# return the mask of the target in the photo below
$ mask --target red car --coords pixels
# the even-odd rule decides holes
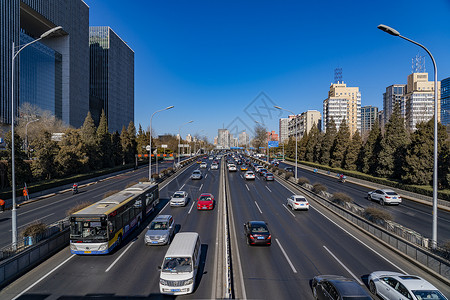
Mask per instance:
[[[208,193],[204,193],[200,195],[200,196],[197,200],[197,209],[200,210],[212,210],[214,207],[214,197],[212,194]]]

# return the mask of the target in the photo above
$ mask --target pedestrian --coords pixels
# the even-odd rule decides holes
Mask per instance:
[[[2,199],[0,199],[0,212],[4,212],[5,206],[5,201]]]
[[[24,202],[25,201],[29,200],[29,195],[28,190],[25,186],[24,188],[23,191]]]

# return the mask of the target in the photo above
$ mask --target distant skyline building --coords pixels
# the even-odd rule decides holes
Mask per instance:
[[[394,110],[395,105],[399,105],[401,115],[404,119],[405,115],[405,109],[403,99],[405,95],[406,91],[406,84],[395,84],[387,87],[385,93],[383,93],[383,102],[384,120],[383,124],[379,124],[385,126],[384,122],[388,122]]]
[[[134,52],[109,26],[95,26],[89,28],[90,70],[89,107],[96,126],[98,126],[102,110],[105,112],[108,123],[108,128],[110,132],[121,131],[123,127],[127,128],[130,122],[134,120]]]
[[[289,137],[289,120],[295,117],[294,115],[289,115],[288,118],[280,118],[279,121],[279,141],[280,143],[284,143],[288,141]]]
[[[442,80],[441,83],[441,123],[445,126],[449,126],[450,124],[450,77],[447,78]]]
[[[365,106],[361,108],[361,130],[360,134],[362,135],[366,134],[371,131],[372,128],[376,121],[378,121],[379,112],[378,111],[378,107],[376,107],[369,105],[371,106]]]
[[[222,148],[229,148],[230,146],[230,133],[228,129],[218,129],[218,146],[220,146]]]
[[[2,124],[11,124],[11,84],[12,42],[18,50],[20,46],[39,38],[42,33],[58,26],[62,26],[62,30],[55,36],[43,39],[24,49],[15,60],[15,89],[14,93],[15,113],[17,117],[21,105],[27,102],[40,108],[49,111],[65,123],[77,128],[82,125],[89,109],[89,50],[88,46],[89,34],[89,7],[81,0],[50,1],[45,0],[8,0],[2,2],[0,13],[1,34],[0,39],[0,119]]]
[[[299,139],[303,137],[305,133],[309,133],[313,126],[317,126],[320,132],[322,125],[322,118],[320,112],[316,110],[309,110],[307,111],[295,116],[289,116],[290,118],[288,122],[288,138],[291,137],[295,138],[295,134],[297,133],[297,138]],[[297,126],[297,131],[295,130],[295,126]]]
[[[238,141],[239,146],[246,147],[249,145],[250,141],[250,136],[244,131],[242,131],[239,135],[239,143]]]
[[[323,121],[325,132],[332,117],[336,125],[338,130],[341,123],[345,118],[351,134],[352,136],[357,130],[361,131],[361,94],[358,87],[347,87],[344,82],[332,83],[328,94],[328,98],[323,101]]]
[[[186,139],[185,138],[186,142],[190,143],[194,141],[193,136],[192,138],[191,134],[187,134]]]
[[[405,125],[408,130],[413,131],[417,129],[416,125],[421,122],[428,122],[434,115],[434,81],[428,81],[428,73],[413,73],[408,75],[406,92],[403,98],[404,104],[401,105],[405,107]],[[440,81],[438,81],[438,123],[440,120]]]

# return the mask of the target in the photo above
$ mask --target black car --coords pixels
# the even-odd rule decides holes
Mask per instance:
[[[292,172],[293,173],[294,172],[294,168],[292,167],[286,167],[283,169],[287,172]]]
[[[247,244],[252,245],[266,245],[270,246],[271,244],[271,235],[268,228],[266,223],[263,221],[250,221],[246,223],[245,222],[244,227],[247,243]]]
[[[372,299],[367,292],[363,289],[361,285],[354,280],[342,276],[336,275],[320,275],[313,278],[312,283],[312,287],[314,299],[323,300],[333,299],[337,299],[341,300],[346,299],[370,300]]]

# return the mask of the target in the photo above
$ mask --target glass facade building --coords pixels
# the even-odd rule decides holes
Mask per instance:
[[[441,82],[441,123],[446,126],[450,126],[450,76],[449,78],[443,79]]]
[[[375,123],[378,119],[378,107],[369,106],[365,106],[361,108],[361,118],[362,122],[361,127],[361,134],[365,134],[371,131],[372,128]]]
[[[404,104],[405,104],[402,100],[405,95],[406,91],[406,85],[402,84],[394,84],[386,88],[386,92],[383,95],[383,102],[384,122],[387,123],[394,110],[395,105],[399,105],[401,116],[405,119],[405,108]],[[386,124],[380,124],[383,126]]]
[[[104,26],[89,27],[89,46],[90,54],[89,87],[89,108],[96,125],[98,125],[102,110],[105,112],[107,118],[109,131],[112,132],[116,131],[121,132],[123,126],[128,127],[130,121],[134,121],[134,52],[110,27]]]

